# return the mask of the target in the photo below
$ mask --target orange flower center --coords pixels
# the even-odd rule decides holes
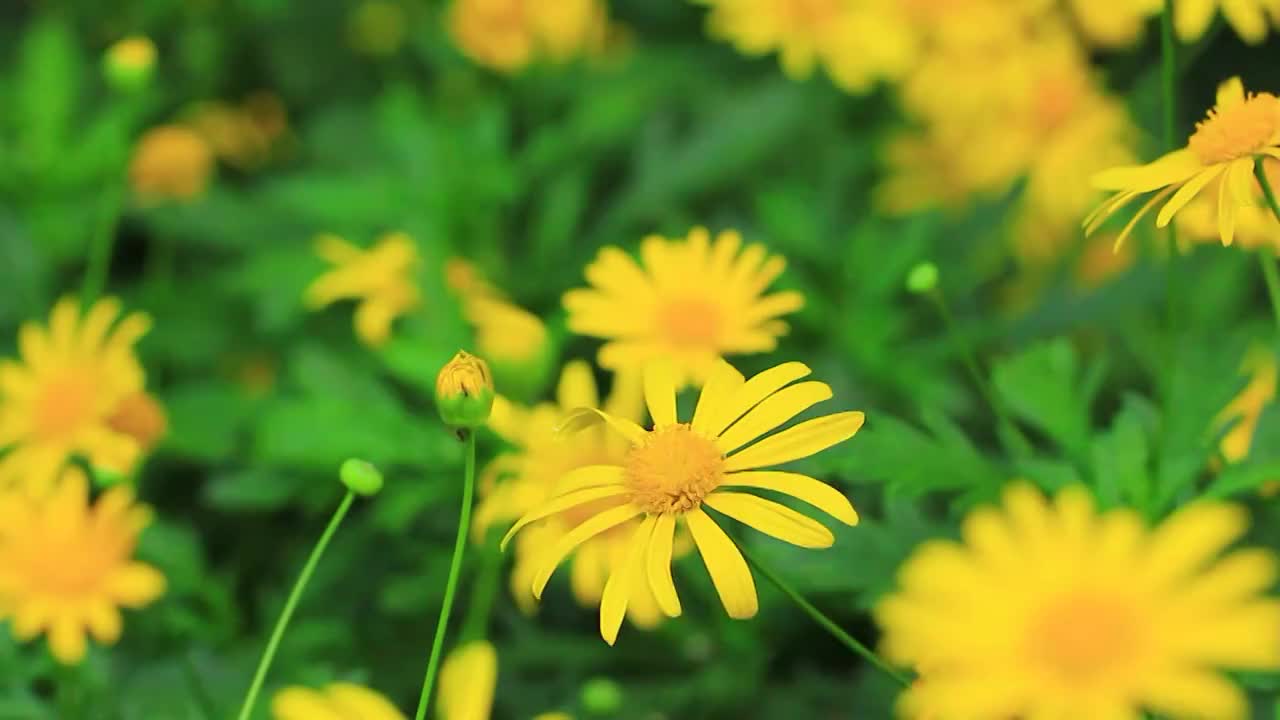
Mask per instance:
[[[1139,618],[1127,604],[1114,598],[1088,594],[1067,595],[1052,603],[1033,621],[1028,640],[1030,654],[1039,663],[1047,667],[1067,682],[1086,682],[1105,675],[1134,660],[1141,637]]]
[[[683,299],[667,303],[659,312],[659,324],[671,344],[679,348],[696,348],[715,344],[722,324],[721,312],[715,305],[703,299]]]
[[[97,394],[91,373],[73,369],[45,385],[36,404],[34,423],[36,434],[44,438],[63,438],[73,433],[94,419]]]
[[[624,463],[624,481],[630,492],[630,501],[650,514],[681,513],[698,507],[706,496],[720,484],[724,476],[724,457],[712,441],[693,431],[688,424],[676,424],[648,433],[643,444],[630,450]]]
[[[1280,99],[1269,93],[1249,95],[1245,100],[1224,110],[1216,108],[1210,110],[1205,120],[1197,123],[1195,131],[1189,139],[1188,146],[1204,164],[1215,164],[1249,156],[1266,147],[1275,143],[1280,130]]]

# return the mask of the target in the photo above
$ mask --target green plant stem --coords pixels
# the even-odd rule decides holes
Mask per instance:
[[[456,539],[448,578],[446,584],[442,607],[439,616],[417,710],[415,716],[415,720],[423,720],[429,705],[431,694],[441,657],[450,614],[460,574],[463,556],[469,532],[472,499],[475,481],[476,432],[469,429],[466,433],[465,469],[463,495]]]
[[[904,687],[910,686],[910,680],[904,675],[893,668],[875,653],[853,637],[809,602],[745,547],[739,548],[749,563],[812,619],[845,646],[883,672]]]
[[[86,307],[97,299],[105,289],[110,270],[110,263],[114,247],[116,225],[120,209],[122,189],[113,187],[104,192],[101,202],[100,215],[89,240],[87,264],[81,291],[81,302]]]
[[[1012,453],[1020,457],[1031,456],[1031,444],[1013,421],[1007,409],[984,375],[969,344],[961,334],[945,296],[938,287],[929,293],[936,306],[952,344],[960,355],[964,365],[983,398],[992,409],[1002,431],[1001,437],[1012,443]]]
[[[1177,48],[1173,22],[1173,0],[1164,0],[1161,18],[1161,44],[1163,111],[1163,143],[1166,151],[1175,150],[1177,104]],[[1178,244],[1175,224],[1170,223],[1166,231],[1168,260],[1165,299],[1166,322],[1171,338],[1177,323],[1175,299],[1178,285]]]
[[[481,562],[477,577],[471,593],[471,602],[460,637],[461,642],[468,642],[485,638],[488,621],[498,590],[503,556],[499,548],[500,533],[495,529],[488,533],[482,552]]]
[[[238,720],[248,720],[254,704],[260,692],[268,670],[287,626],[306,586],[326,548],[353,502],[356,495],[349,489],[311,553],[286,601],[268,642],[238,716]]]
[[[1274,248],[1263,247],[1258,250],[1258,259],[1267,288],[1277,329],[1280,330],[1280,274],[1277,270],[1277,260]],[[1280,222],[1280,205],[1266,175],[1262,159],[1255,160],[1254,173],[1262,189],[1264,197],[1275,218]]]

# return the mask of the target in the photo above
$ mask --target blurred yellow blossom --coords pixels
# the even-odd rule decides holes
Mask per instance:
[[[1210,502],[1189,504],[1151,530],[1132,508],[1096,511],[1089,493],[1078,485],[1059,492],[1052,502],[1027,483],[1016,483],[1005,491],[1003,508],[979,508],[964,520],[960,542],[934,540],[918,548],[899,570],[899,589],[881,599],[875,613],[883,629],[882,649],[888,660],[915,668],[921,679],[901,695],[899,709],[906,717],[924,717],[930,708],[945,708],[950,716],[970,718],[1039,717],[1086,718],[1135,717],[1145,708],[1169,718],[1244,718],[1248,712],[1245,694],[1218,671],[1225,669],[1272,671],[1280,667],[1280,602],[1263,595],[1277,580],[1276,558],[1269,550],[1245,549],[1218,556],[1247,530],[1248,514],[1240,507]]]
[[[732,230],[721,231],[713,241],[706,228],[694,227],[685,239],[668,239],[654,234],[642,239],[639,264],[618,247],[604,247],[584,272],[591,287],[571,290],[563,296],[570,331],[607,340],[598,355],[600,365],[611,370],[635,373],[654,358],[667,358],[673,365],[677,387],[703,384],[723,355],[770,352],[777,347],[777,338],[790,329],[781,317],[802,308],[805,297],[796,291],[765,292],[786,267],[785,258],[769,254],[763,245],[755,243],[743,247],[740,234]]]
[[[88,480],[79,468],[65,469],[52,493],[39,499],[14,491],[0,495],[0,616],[9,619],[14,636],[22,642],[44,633],[53,656],[62,664],[78,664],[87,650],[86,632],[103,645],[115,644],[122,633],[122,619],[118,608],[143,608],[161,595],[166,587],[163,575],[150,565],[132,559],[138,535],[150,523],[150,509],[135,503],[130,488],[116,485],[91,504]]]
[[[1247,353],[1242,368],[1249,376],[1248,384],[1240,392],[1219,414],[1217,422],[1222,425],[1232,421],[1237,421],[1221,440],[1220,448],[1223,456],[1228,462],[1237,462],[1247,457],[1258,422],[1264,408],[1275,399],[1277,383],[1277,363],[1275,355],[1265,347],[1255,347]]]
[[[128,172],[133,191],[142,202],[151,203],[166,200],[191,200],[204,194],[214,169],[214,154],[206,139],[191,128],[181,125],[170,124],[153,127],[140,137],[134,149]]]
[[[1162,0],[1069,0],[1068,6],[1081,33],[1093,45],[1106,48],[1128,48],[1138,42],[1149,19],[1159,14],[1162,9]]]
[[[362,249],[335,235],[323,234],[315,239],[315,253],[335,267],[313,281],[306,290],[304,300],[311,309],[321,309],[339,300],[352,299],[358,302],[355,318],[355,331],[361,341],[372,347],[381,346],[389,339],[392,321],[418,306],[420,298],[415,275],[419,260],[418,251],[412,239],[404,233],[397,232],[384,235],[371,248]]]
[[[540,2],[536,0],[454,0],[449,10],[448,26],[454,41],[462,52],[475,62],[502,72],[514,72],[538,60],[564,61],[596,49],[601,45],[607,25],[606,6],[597,0],[558,0],[554,2]]]
[[[1174,0],[1174,25],[1180,40],[1188,43],[1198,40],[1208,28],[1217,10],[1221,10],[1227,22],[1245,42],[1255,45],[1262,43],[1267,37],[1269,25],[1280,25],[1280,0]]]
[[[136,90],[147,85],[154,73],[157,53],[155,45],[147,36],[135,35],[121,39],[110,46],[103,57],[104,69],[107,78],[115,87],[125,90]]]
[[[259,167],[269,159],[276,145],[285,137],[288,130],[288,117],[286,108],[278,96],[268,91],[259,91],[251,94],[238,104],[216,101],[209,101],[196,104],[185,114],[185,123],[205,140],[219,159],[240,170],[250,170]]]
[[[366,687],[352,683],[334,682],[319,690],[298,686],[291,686],[279,690],[272,699],[271,709],[274,720],[406,720],[405,716],[384,696]]]
[[[0,459],[0,488],[18,485],[36,494],[45,491],[72,456],[83,455],[93,467],[123,474],[131,473],[142,455],[164,429],[163,410],[144,393],[145,375],[132,346],[150,329],[150,318],[142,313],[130,313],[117,323],[122,307],[114,297],[98,301],[82,316],[76,300],[64,298],[54,306],[47,329],[35,323],[24,323],[19,333],[20,362],[0,360],[0,447],[9,449]]]
[[[449,653],[440,669],[436,716],[440,720],[489,720],[497,683],[498,663],[496,651],[488,641],[478,640],[461,645]]]

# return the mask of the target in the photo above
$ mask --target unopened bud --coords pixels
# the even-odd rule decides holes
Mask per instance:
[[[491,372],[485,360],[460,350],[441,370],[437,377],[436,388],[436,404],[442,420],[448,425],[458,428],[476,428],[485,424],[491,412],[495,393]]]
[[[345,461],[340,468],[340,479],[343,484],[354,493],[367,497],[375,495],[380,491],[383,485],[383,477],[376,467],[365,461],[353,458]]]
[[[103,59],[103,69],[108,82],[117,89],[128,92],[136,91],[147,86],[153,76],[157,53],[155,46],[151,40],[145,36],[131,36],[114,43],[105,53]]]
[[[932,291],[937,285],[939,274],[937,266],[931,262],[922,262],[913,267],[907,277],[906,286],[909,291],[915,294],[924,294]]]
[[[624,701],[622,690],[616,682],[606,677],[596,677],[587,681],[582,687],[580,693],[580,699],[583,707],[589,714],[615,717],[621,709]]]

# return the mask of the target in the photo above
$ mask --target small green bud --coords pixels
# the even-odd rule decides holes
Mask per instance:
[[[131,36],[114,43],[103,56],[103,72],[108,82],[116,89],[127,92],[133,92],[148,86],[153,76],[157,53],[155,46],[151,40],[145,36]]]
[[[354,493],[367,497],[375,495],[380,491],[383,485],[383,477],[376,467],[369,463],[359,459],[352,458],[345,460],[340,469],[340,479],[343,484]]]
[[[495,394],[494,385],[489,367],[484,360],[464,351],[460,351],[440,370],[436,384],[436,404],[442,420],[448,425],[458,428],[476,428],[485,425],[491,411]]]
[[[939,272],[937,266],[931,262],[922,262],[913,267],[907,276],[906,287],[913,294],[924,294],[933,291],[938,283]]]
[[[622,707],[624,700],[622,691],[618,684],[609,678],[601,677],[589,679],[582,687],[580,693],[580,700],[583,707],[590,714],[606,716],[615,716]]]

